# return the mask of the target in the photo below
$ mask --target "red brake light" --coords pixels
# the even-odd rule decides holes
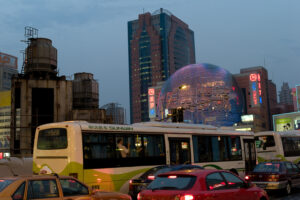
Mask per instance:
[[[133,181],[131,180],[129,182],[131,185]]]
[[[176,179],[178,177],[175,175],[171,175],[167,177],[170,179]]]
[[[265,163],[265,165],[272,165],[272,163]]]
[[[155,176],[151,175],[147,177],[149,180],[154,180],[155,178]]]
[[[141,200],[141,197],[140,193],[138,193],[137,198],[137,200]]]
[[[245,180],[250,180],[250,178],[247,174],[245,177]]]
[[[180,200],[193,200],[194,199],[193,195],[185,195],[181,197]]]

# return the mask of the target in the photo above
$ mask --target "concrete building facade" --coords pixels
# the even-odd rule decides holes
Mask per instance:
[[[36,127],[42,124],[54,122],[64,121],[72,119],[72,81],[66,80],[65,76],[57,77],[57,50],[52,45],[52,41],[46,38],[30,38],[29,46],[26,49],[26,58],[24,68],[24,73],[20,74],[12,78],[11,121],[10,146],[12,156],[31,156]],[[20,110],[20,126],[17,125],[17,110]],[[19,127],[21,132],[16,131]]]

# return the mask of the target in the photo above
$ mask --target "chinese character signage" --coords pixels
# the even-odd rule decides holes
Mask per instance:
[[[262,103],[262,92],[261,81],[261,77],[259,73],[253,73],[249,75],[250,86],[250,90],[251,98],[252,107],[256,107],[261,105]]]
[[[149,114],[149,118],[152,119],[150,118],[155,118],[156,116],[156,109],[155,94],[155,89],[153,88],[148,88],[148,98]]]

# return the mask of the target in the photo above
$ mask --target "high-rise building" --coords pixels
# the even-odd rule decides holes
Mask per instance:
[[[0,52],[0,91],[4,91],[12,89],[11,88],[11,78],[13,75],[18,73],[17,66],[17,57],[16,57],[6,54]]]
[[[132,123],[144,121],[149,121],[148,94],[148,87],[155,86],[157,82],[163,81],[167,80],[172,73],[186,65],[195,63],[195,54],[194,35],[193,31],[189,29],[188,25],[166,10],[161,8],[153,13],[148,13],[140,14],[138,20],[128,21],[128,42],[129,64],[130,103],[131,124]]]
[[[293,101],[292,90],[289,86],[287,82],[283,82],[283,85],[281,87],[281,91],[279,93],[279,103],[282,104],[293,105]]]
[[[272,130],[272,114],[275,105],[277,101],[276,96],[276,85],[272,81],[268,79],[268,72],[263,66],[254,67],[246,68],[241,69],[239,74],[234,75],[236,80],[239,87],[242,91],[244,98],[245,105],[244,109],[244,113],[249,115],[253,115],[254,121],[254,131]]]
[[[101,109],[105,109],[106,113],[106,115],[111,116],[113,125],[114,124],[124,124],[126,123],[125,110],[120,104],[116,103],[109,103],[101,107]]]

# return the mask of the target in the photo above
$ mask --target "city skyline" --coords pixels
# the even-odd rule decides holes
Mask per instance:
[[[223,2],[190,1],[186,4],[179,1],[146,1],[130,0],[125,3],[121,0],[109,1],[68,1],[64,2],[52,1],[35,1],[24,2],[17,0],[3,2],[1,8],[2,17],[0,23],[3,30],[0,34],[0,51],[19,57],[19,72],[21,71],[22,61],[22,55],[18,52],[25,48],[25,44],[20,42],[24,37],[24,26],[31,26],[39,29],[39,37],[45,37],[51,39],[58,50],[58,67],[60,75],[72,76],[75,72],[92,72],[99,83],[99,90],[100,106],[110,102],[117,102],[124,106],[129,114],[129,93],[127,21],[134,20],[143,12],[153,12],[160,8],[166,9],[188,24],[194,32],[196,63],[210,63],[225,68],[233,74],[238,73],[240,69],[255,66],[263,66],[269,71],[269,78],[276,83],[278,93],[283,82],[288,82],[291,88],[300,83],[296,73],[300,60],[299,56],[300,50],[300,30],[298,26],[300,17],[297,9],[300,3],[294,0],[288,2],[279,0],[271,1],[262,1],[241,2],[234,0]]]

